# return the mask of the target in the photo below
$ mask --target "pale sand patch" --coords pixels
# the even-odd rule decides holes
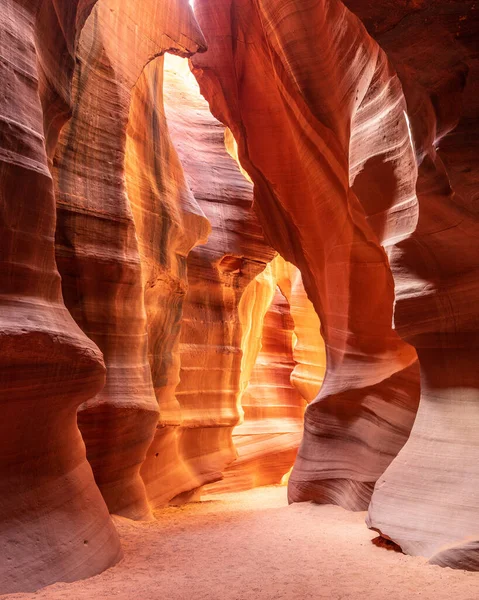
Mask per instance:
[[[34,594],[19,594],[0,596],[1,600],[88,600],[120,599],[131,600],[312,600],[406,600],[418,598],[422,600],[479,600],[479,573],[469,573],[427,565],[424,560],[379,548],[370,542],[377,534],[368,530],[364,523],[365,513],[351,513],[334,506],[320,506],[306,503],[287,506],[285,487],[267,487],[244,492],[207,497],[205,502],[157,511],[157,522],[139,523],[115,517],[126,557],[119,565],[96,577],[71,584],[56,584]]]

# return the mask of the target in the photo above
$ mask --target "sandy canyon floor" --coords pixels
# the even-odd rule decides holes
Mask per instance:
[[[469,573],[427,565],[424,560],[375,546],[371,540],[377,536],[364,526],[365,513],[351,513],[334,506],[320,506],[306,503],[287,506],[285,487],[267,487],[246,492],[207,497],[203,502],[158,511],[156,522],[140,523],[114,517],[122,539],[125,557],[117,566],[94,578],[71,584],[56,584],[33,594],[15,594],[0,596],[2,600],[48,599],[85,600],[121,599],[136,600],[306,600],[310,599],[345,600],[405,600],[416,598],[423,600],[479,600],[479,573]]]

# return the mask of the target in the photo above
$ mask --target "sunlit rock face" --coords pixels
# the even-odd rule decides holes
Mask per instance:
[[[416,228],[407,239],[397,245],[391,257],[391,265],[396,284],[395,327],[404,339],[416,347],[421,367],[421,403],[410,438],[398,457],[378,482],[369,511],[368,523],[398,543],[408,553],[426,555],[434,564],[477,570],[479,566],[479,443],[475,429],[479,396],[478,341],[479,254],[476,249],[478,228],[477,208],[479,172],[477,158],[479,147],[479,11],[476,3],[469,1],[453,3],[436,0],[432,2],[401,3],[379,2],[373,7],[353,1],[347,1],[387,53],[400,78],[404,90],[418,168],[417,195],[419,220]]]
[[[225,148],[225,128],[211,114],[186,61],[167,57],[164,85],[166,117],[171,137],[192,193],[211,225],[208,242],[193,248],[184,264],[185,290],[178,342],[172,359],[181,365],[174,412],[160,411],[160,427],[142,470],[147,483],[150,498],[156,506],[168,501],[181,502],[187,500],[196,489],[210,482],[221,479],[223,470],[236,456],[230,433],[240,418],[239,399],[242,355],[241,351],[242,329],[238,307],[245,288],[276,254],[266,242],[252,207],[252,187]],[[170,458],[165,460],[164,453],[165,447]],[[174,447],[176,454],[171,458]]]
[[[61,275],[66,305],[81,328],[102,349],[107,369],[106,385],[100,393],[79,407],[78,420],[95,478],[111,512],[139,519],[151,516],[144,484],[139,472],[158,422],[158,404],[167,422],[169,406],[174,403],[173,391],[178,379],[178,366],[170,357],[176,339],[182,294],[176,294],[177,287],[185,286],[184,257],[192,245],[206,238],[208,224],[183,180],[181,169],[161,120],[162,61],[149,64],[154,58],[168,50],[187,56],[204,48],[204,42],[188,4],[184,1],[130,3],[125,0],[100,0],[87,20],[80,39],[74,83],[72,119],[62,134],[55,162],[58,205],[56,256]],[[161,306],[167,301],[168,307],[165,312]]]
[[[284,257],[301,269],[304,285],[320,319],[327,357],[327,372],[319,395],[306,409],[304,437],[289,484],[289,499],[336,503],[355,510],[367,508],[374,484],[406,441],[414,419],[419,392],[416,352],[392,330],[394,285],[385,250],[413,230],[417,217],[415,188],[416,162],[410,141],[401,86],[381,49],[366,33],[358,20],[338,1],[320,1],[297,10],[295,2],[238,2],[227,0],[212,5],[207,0],[196,1],[195,12],[209,46],[208,53],[193,58],[194,72],[215,116],[227,124],[238,142],[239,158],[255,184],[255,207],[268,240]],[[357,192],[361,180],[380,170],[370,203]]]
[[[136,519],[151,519],[153,508],[198,497],[199,491],[216,492],[281,482],[295,460],[289,483],[289,500],[334,503],[352,510],[369,509],[367,523],[408,553],[426,556],[433,564],[479,570],[478,313],[479,253],[477,249],[479,118],[479,12],[476,1],[365,0],[195,0],[202,33],[187,0],[3,0],[0,21],[0,594],[93,576],[119,561],[122,548],[108,512]],[[184,59],[192,56],[193,77]]]
[[[179,352],[179,338],[183,305],[187,288],[187,254],[196,243],[206,242],[210,227],[186,182],[180,160],[171,140],[165,115],[163,95],[164,79],[163,67],[164,59],[160,57],[151,62],[144,70],[135,87],[130,108],[130,118],[127,131],[126,164],[127,188],[133,214],[139,246],[147,324],[149,359],[152,381],[160,413],[156,424],[154,437],[141,470],[141,474],[146,484],[149,502],[152,507],[169,500],[191,483],[189,473],[178,446],[177,430],[181,423],[180,405],[175,398],[175,390],[179,382],[180,361]]]
[[[60,279],[54,259],[55,199],[50,168],[58,137],[70,110],[74,54],[80,32],[94,2],[27,2],[10,0],[2,3],[0,14],[0,277],[1,281],[0,316],[0,593],[33,590],[58,580],[69,581],[94,575],[117,562],[121,556],[119,541],[85,456],[85,451],[76,422],[77,407],[99,392],[104,382],[105,369],[100,350],[80,331],[62,301]]]
[[[478,252],[470,252],[477,237],[477,216],[472,205],[477,193],[477,45],[478,18],[475,3],[425,2],[347,2],[378,40],[382,49],[369,36],[359,20],[337,1],[319,2],[298,11],[294,2],[254,2],[225,1],[213,11],[206,1],[197,3],[197,12],[210,48],[208,55],[195,61],[196,73],[214,112],[230,126],[239,144],[239,158],[257,186],[256,206],[269,240],[281,253],[301,267],[306,288],[321,318],[328,356],[327,376],[318,399],[307,409],[305,435],[290,483],[291,500],[333,501],[351,508],[366,508],[374,483],[407,439],[418,397],[417,370],[412,349],[399,340],[396,333],[417,349],[421,372],[422,399],[410,439],[377,484],[370,509],[368,523],[398,543],[406,552],[427,556],[432,563],[477,570],[478,445],[473,426],[478,397],[477,342],[477,288]],[[394,331],[390,330],[394,298]]]
[[[206,488],[208,492],[241,490],[263,485],[279,484],[293,465],[302,436],[304,410],[307,402],[316,396],[324,375],[324,345],[321,338],[319,320],[302,286],[300,272],[278,255],[249,285],[242,296],[239,309],[242,326],[241,405],[243,416],[242,423],[233,430],[233,440],[238,456],[234,463],[224,471],[224,479],[218,484]]]
[[[248,385],[241,398],[241,405],[244,412],[244,423],[235,429],[233,439],[239,457],[225,473],[227,489],[246,489],[262,485],[278,484],[293,464],[301,438],[305,402],[297,390],[292,385],[290,379],[294,366],[293,355],[293,323],[288,302],[277,286],[271,304],[262,321],[261,349],[257,357]]]
[[[288,302],[294,326],[293,347],[293,353],[294,367],[290,377],[292,385],[296,388],[308,404],[315,399],[323,382],[326,369],[326,355],[324,342],[321,333],[321,323],[312,303],[308,297],[304,288],[301,273],[298,268],[278,257],[277,262],[278,276],[278,284]]]

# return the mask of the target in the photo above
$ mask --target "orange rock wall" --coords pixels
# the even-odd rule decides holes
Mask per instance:
[[[183,305],[187,288],[187,254],[195,244],[206,241],[210,227],[186,182],[181,163],[170,138],[164,107],[163,93],[164,81],[164,58],[160,57],[151,62],[144,70],[135,87],[130,110],[130,119],[127,131],[126,164],[127,184],[140,252],[144,304],[146,312],[149,362],[153,387],[159,407],[154,437],[141,468],[141,475],[146,485],[149,502],[152,507],[170,500],[192,482],[178,446],[178,428],[182,421],[180,405],[175,397],[180,372],[179,341]]]
[[[215,5],[199,0],[194,9],[209,45],[208,54],[192,58],[195,73],[215,115],[228,125],[238,142],[240,160],[255,184],[255,207],[268,240],[287,259],[301,269],[305,288],[320,318],[327,359],[326,377],[318,398],[307,407],[304,437],[289,484],[290,499],[337,503],[351,509],[366,509],[375,483],[407,439],[414,418],[419,392],[416,353],[391,329],[394,292],[393,281],[384,248],[406,233],[416,218],[403,210],[415,203],[415,160],[409,139],[400,84],[390,69],[386,56],[366,34],[357,19],[339,2],[318,2],[298,12],[293,2],[238,2],[227,0]],[[370,159],[374,142],[377,162],[385,162],[389,174],[374,204],[364,206],[351,186],[358,170]],[[385,132],[380,145],[374,136],[377,131]],[[345,57],[340,65],[333,57]]]
[[[59,580],[69,581],[95,575],[122,558],[119,540],[91,471],[76,420],[77,407],[98,393],[104,383],[105,368],[99,348],[79,329],[64,305],[54,251],[56,209],[51,167],[58,137],[70,111],[74,56],[80,32],[94,2],[45,2],[9,0],[1,4],[0,25],[0,264],[0,401],[2,416],[0,423],[0,593],[33,590]]]
[[[479,389],[474,363],[477,345],[477,252],[471,252],[477,233],[477,218],[472,205],[478,187],[475,157],[477,121],[477,12],[475,3],[424,2],[345,2],[362,18],[381,46],[369,36],[362,24],[342,3],[331,0],[305,6],[299,12],[295,2],[240,2],[226,0],[213,8],[204,0],[199,0],[196,11],[210,49],[206,57],[194,59],[195,71],[214,113],[230,127],[238,142],[240,160],[256,185],[255,206],[271,244],[301,269],[306,286],[321,319],[327,354],[327,373],[319,397],[307,409],[304,439],[289,483],[290,500],[332,501],[350,508],[366,508],[377,479],[367,522],[412,554],[422,554],[437,564],[477,570],[477,444],[471,428]],[[409,438],[419,391],[413,345],[417,351],[421,373],[421,403]]]
[[[432,564],[479,570],[479,544],[478,509],[479,492],[478,443],[474,428],[479,398],[479,371],[477,367],[479,335],[478,293],[479,253],[473,250],[477,245],[478,220],[477,216],[478,180],[477,152],[479,148],[479,12],[474,2],[451,3],[436,0],[413,7],[400,2],[400,12],[390,10],[387,2],[373,11],[352,1],[351,6],[386,51],[402,82],[418,169],[417,200],[418,222],[408,238],[395,246],[390,265],[396,282],[394,325],[402,337],[416,347],[421,368],[421,402],[410,438],[397,458],[379,480],[369,508],[368,524],[396,541],[407,553],[427,556]],[[414,40],[414,44],[404,44],[403,39]]]
[[[178,364],[165,371],[164,365],[169,363],[179,309],[172,304],[167,313],[160,311],[164,293],[161,276],[172,279],[185,266],[178,264],[194,244],[206,237],[207,223],[182,178],[181,167],[167,138],[163,139],[161,116],[162,61],[152,60],[167,49],[186,56],[203,48],[203,40],[187,3],[182,1],[159,4],[155,2],[132,3],[125,0],[100,0],[87,21],[80,40],[74,86],[74,109],[72,119],[62,135],[55,162],[58,193],[57,260],[62,277],[65,302],[78,324],[102,350],[107,368],[106,384],[102,391],[79,409],[79,424],[96,480],[111,512],[134,518],[150,517],[150,509],[144,484],[139,472],[158,422],[158,408],[166,422],[170,404],[175,404],[173,391],[178,379]],[[174,285],[166,284],[167,302],[175,297]]]
[[[233,431],[233,441],[238,455],[235,461],[224,471],[224,480],[212,486],[207,487],[205,491],[213,493],[246,489],[263,485],[280,484],[293,464],[301,441],[304,411],[307,402],[314,398],[318,392],[324,375],[324,345],[321,337],[319,320],[302,286],[301,275],[294,266],[278,256],[249,285],[242,296],[239,309],[242,326],[241,405],[242,421]]]
[[[241,351],[242,329],[238,309],[244,290],[254,277],[264,269],[275,253],[265,242],[252,208],[252,186],[242,175],[237,164],[226,152],[224,127],[212,116],[186,61],[173,57],[167,57],[164,86],[167,123],[190,189],[211,225],[211,233],[207,243],[194,248],[189,254],[186,262],[187,280],[176,359],[180,363],[179,382],[176,392],[179,419],[173,431],[169,423],[162,433],[175,439],[179,458],[171,465],[159,460],[161,452],[154,442],[142,471],[149,478],[157,463],[166,473],[155,482],[151,495],[159,505],[177,496],[174,502],[182,502],[203,485],[221,478],[223,469],[236,457],[230,433],[240,418],[239,399],[242,355]]]
[[[0,336],[0,593],[34,590],[51,583],[93,576],[120,560],[122,548],[108,512],[136,519],[153,519],[153,508],[197,498],[198,494],[280,482],[295,459],[288,486],[289,500],[334,503],[353,510],[369,509],[367,524],[412,553],[443,566],[479,570],[477,403],[479,399],[478,352],[477,152],[479,148],[479,12],[473,0],[392,1],[332,0],[195,0],[195,17],[188,0],[29,0],[4,0],[0,17]],[[191,58],[192,76],[183,60],[165,53]]]

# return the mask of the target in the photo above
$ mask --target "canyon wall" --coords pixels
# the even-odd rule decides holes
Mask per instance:
[[[289,500],[333,503],[352,510],[369,510],[367,524],[411,554],[426,556],[433,564],[479,570],[479,448],[476,432],[479,379],[477,200],[479,133],[479,12],[473,0],[392,1],[332,0],[195,0],[195,17],[187,0],[30,0],[4,0],[0,17],[0,404],[0,593],[34,590],[47,584],[92,576],[115,564],[123,555],[109,512],[135,519],[152,519],[154,508],[195,499],[201,494],[281,482],[295,459],[288,485]]]
[[[106,385],[100,393],[79,408],[78,421],[97,483],[111,512],[134,518],[149,518],[150,510],[144,484],[139,472],[158,422],[158,408],[166,421],[177,379],[178,365],[165,369],[175,336],[175,322],[182,307],[175,306],[175,286],[167,282],[168,310],[163,312],[165,288],[162,276],[173,280],[184,267],[178,264],[196,242],[205,241],[208,224],[182,178],[182,172],[161,119],[162,59],[157,57],[167,50],[187,56],[205,47],[188,3],[182,1],[161,3],[153,2],[132,3],[125,0],[99,0],[87,22],[80,38],[74,84],[74,108],[71,121],[62,134],[55,162],[55,172],[58,191],[57,261],[62,278],[65,302],[78,324],[102,350],[107,368]]]
[[[248,489],[263,485],[280,484],[292,467],[301,441],[304,412],[307,403],[317,395],[323,379],[325,368],[324,345],[321,337],[319,320],[313,306],[306,295],[299,270],[278,255],[247,288],[241,299],[239,310],[242,325],[241,406],[243,415],[242,421],[233,431],[233,441],[238,455],[236,459],[224,472],[224,479],[219,483],[205,488],[205,492],[213,493]]]
[[[265,240],[252,208],[253,195],[251,184],[243,177],[237,164],[225,151],[225,127],[213,117],[186,62],[174,57],[168,57],[165,75],[165,104],[168,127],[192,193],[211,224],[211,233],[207,243],[192,249],[187,258],[187,285],[176,357],[180,364],[179,383],[176,392],[180,418],[174,433],[184,477],[175,479],[176,502],[187,500],[202,485],[221,479],[224,468],[237,456],[230,434],[241,417],[240,382],[242,367],[242,325],[238,311],[242,296],[249,283],[264,269],[275,253]],[[153,493],[158,503],[172,499],[169,482],[176,467],[168,466],[164,481],[158,479]],[[142,471],[151,478],[152,459],[148,458]],[[149,453],[149,458],[155,448],[155,443]]]
[[[134,219],[140,254],[147,327],[149,360],[152,382],[159,409],[154,428],[154,437],[141,468],[141,476],[145,483],[150,506],[154,507],[171,499],[190,478],[177,444],[177,430],[181,422],[181,408],[175,397],[175,390],[179,381],[180,362],[178,353],[182,311],[187,288],[187,274],[186,257],[194,244],[206,241],[210,226],[191,192],[184,175],[180,160],[169,135],[163,100],[164,74],[164,58],[154,59],[145,69],[135,87],[130,110],[130,119],[127,131],[126,162],[127,189]]]
[[[319,395],[306,409],[304,437],[289,484],[289,499],[336,503],[350,509],[367,509],[375,483],[407,439],[415,415],[419,392],[416,352],[391,329],[394,287],[385,248],[406,234],[415,222],[415,160],[409,138],[400,83],[390,68],[386,56],[368,36],[356,18],[339,2],[318,2],[298,11],[293,3],[223,1],[216,6],[199,0],[194,9],[210,48],[207,54],[192,58],[195,74],[214,115],[229,126],[238,143],[240,161],[255,183],[255,207],[269,243],[301,270],[304,286],[320,318],[327,359],[327,373]],[[389,177],[380,179],[374,201],[362,203],[353,186],[355,176],[384,162]],[[375,160],[370,153],[374,143]]]
[[[401,81],[406,101],[418,170],[417,190],[418,224],[408,238],[396,245],[390,259],[396,285],[394,326],[405,340],[416,347],[421,368],[421,400],[418,413],[410,438],[397,458],[379,480],[369,510],[368,524],[400,544],[406,553],[428,556],[432,563],[475,570],[479,569],[479,529],[478,525],[479,479],[479,445],[474,429],[479,398],[478,346],[479,342],[479,267],[477,206],[479,173],[477,158],[479,147],[479,12],[475,2],[434,2],[402,3],[392,11],[389,2],[380,3],[373,9],[361,3],[347,2],[386,51]]]
[[[477,216],[472,212],[478,181],[473,160],[477,146],[477,82],[466,86],[466,73],[477,75],[477,14],[474,3],[375,3],[349,2],[391,57],[369,37],[361,22],[339,2],[331,1],[308,3],[298,11],[295,2],[239,2],[225,0],[213,10],[205,0],[196,2],[196,13],[210,49],[206,56],[193,59],[196,75],[215,115],[229,126],[238,142],[240,160],[256,185],[255,206],[270,243],[301,269],[306,288],[320,317],[327,350],[327,374],[318,398],[307,408],[304,439],[289,484],[290,499],[334,502],[353,509],[366,508],[377,480],[367,523],[395,541],[408,553],[426,555],[433,563],[477,570],[477,444],[471,431],[478,395],[476,360],[477,336],[477,252],[471,252],[477,237]],[[408,441],[396,459],[412,428],[419,390],[414,346],[418,350],[422,391],[418,415]]]
[[[61,580],[69,581],[95,575],[121,559],[119,540],[93,476],[76,421],[77,408],[100,391],[105,379],[105,367],[100,350],[78,327],[63,303],[60,277],[55,263],[54,242],[56,214],[51,168],[57,141],[72,105],[71,86],[78,38],[94,2],[45,2],[3,1],[0,17],[0,252],[1,295],[0,300],[0,401],[2,413],[0,424],[0,593],[30,590]]]

